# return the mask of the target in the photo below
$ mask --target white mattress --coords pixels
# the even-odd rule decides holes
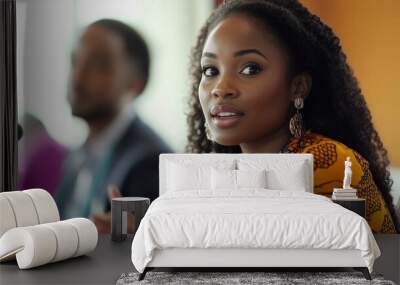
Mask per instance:
[[[180,248],[228,248],[281,249],[334,249],[359,250],[366,265],[372,273],[373,261],[379,256],[380,252],[369,226],[365,219],[354,213],[332,202],[329,198],[306,192],[250,189],[226,193],[221,193],[219,197],[203,194],[199,196],[199,191],[187,191],[166,193],[153,202],[141,222],[132,244],[132,261],[136,269],[141,273],[153,257],[155,249]]]

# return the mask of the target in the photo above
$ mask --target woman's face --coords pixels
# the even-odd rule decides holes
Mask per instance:
[[[218,143],[224,145],[236,145],[253,142],[267,138],[287,126],[289,109],[291,100],[290,89],[290,82],[288,78],[288,64],[289,60],[286,51],[279,43],[276,37],[269,33],[262,24],[245,16],[232,14],[219,23],[210,33],[205,43],[201,60],[201,65],[203,72],[199,88],[199,96],[202,109],[214,140]]]

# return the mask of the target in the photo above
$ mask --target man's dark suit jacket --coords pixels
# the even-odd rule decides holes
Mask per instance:
[[[117,185],[123,196],[127,196],[148,197],[152,201],[159,196],[159,154],[172,152],[169,147],[148,125],[143,122],[140,118],[136,117],[125,133],[120,141],[117,145],[115,156],[113,160],[109,177],[104,187],[106,188],[108,184],[113,184]],[[109,202],[107,199],[107,208],[110,208]]]
[[[99,188],[99,191],[107,191],[108,184],[113,184],[117,186],[123,196],[149,197],[151,201],[158,197],[159,191],[159,154],[164,153],[170,153],[171,149],[166,144],[156,133],[137,116],[136,116],[116,144],[108,172],[105,176],[102,183]],[[56,199],[60,212],[63,217],[63,202],[72,194],[68,192],[68,187],[60,187],[60,193],[56,193]],[[105,209],[110,211],[110,202],[105,198]],[[76,174],[71,176],[76,178]]]

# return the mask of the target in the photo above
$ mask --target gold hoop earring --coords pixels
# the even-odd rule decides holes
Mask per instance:
[[[304,106],[304,102],[303,98],[299,97],[294,99],[294,103],[295,109],[296,107],[296,112],[290,120],[289,124],[289,128],[292,135],[296,138],[300,138],[303,134],[304,128],[303,119],[301,114],[300,111]]]
[[[207,122],[205,122],[204,125],[206,136],[208,140],[213,141],[213,138],[211,132],[209,128],[209,126]]]

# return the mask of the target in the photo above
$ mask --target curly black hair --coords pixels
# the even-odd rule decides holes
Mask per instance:
[[[201,107],[198,94],[198,89],[202,74],[200,63],[203,48],[209,32],[221,21],[228,16],[234,14],[241,14],[257,20],[261,23],[278,38],[287,50],[290,58],[290,71],[293,75],[299,72],[306,71],[311,75],[313,84],[309,95],[306,99],[302,113],[306,128],[338,141],[357,151],[368,161],[375,183],[382,194],[396,225],[397,232],[400,232],[400,227],[390,192],[393,183],[388,170],[389,161],[387,153],[377,132],[373,125],[371,115],[358,83],[342,49],[339,39],[330,27],[323,23],[319,17],[311,13],[297,0],[236,0],[227,2],[214,11],[201,30],[191,56],[191,67],[192,85],[187,121],[189,129],[188,142],[185,151],[195,153],[240,153],[242,149],[238,146],[224,146],[207,139],[204,126],[205,120]]]

